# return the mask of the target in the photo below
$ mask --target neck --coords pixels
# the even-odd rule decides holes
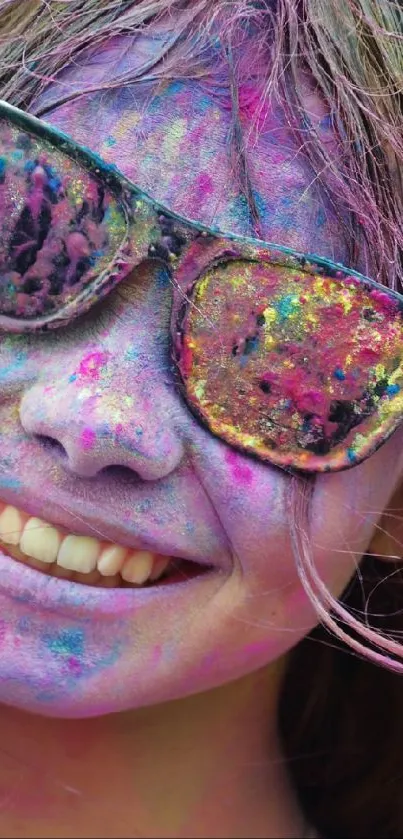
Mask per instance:
[[[0,713],[0,777],[1,799],[0,834],[12,837],[39,836],[90,836],[239,837],[254,836],[301,837],[303,820],[288,779],[277,733],[276,712],[282,667],[277,665],[210,692],[160,706],[90,720],[58,720],[35,717],[3,706]]]

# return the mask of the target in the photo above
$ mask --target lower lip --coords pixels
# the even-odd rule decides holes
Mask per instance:
[[[56,613],[61,616],[70,617],[87,617],[92,613],[101,616],[110,616],[115,618],[131,612],[138,606],[151,601],[172,599],[174,588],[182,591],[190,586],[202,585],[218,573],[223,573],[214,568],[208,568],[200,574],[187,579],[172,579],[169,584],[162,584],[141,588],[120,588],[112,589],[88,586],[46,575],[0,552],[0,595],[5,595],[28,608]]]

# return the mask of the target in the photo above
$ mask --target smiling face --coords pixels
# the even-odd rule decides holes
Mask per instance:
[[[147,259],[103,302],[69,326],[46,335],[5,336],[0,343],[0,496],[4,503],[58,526],[57,540],[67,533],[95,537],[94,552],[114,544],[198,563],[206,572],[193,577],[184,563],[170,582],[141,588],[102,588],[59,580],[0,557],[0,700],[43,714],[85,716],[161,702],[212,687],[276,660],[315,625],[317,618],[299,580],[294,561],[287,510],[291,478],[279,470],[238,453],[204,429],[190,413],[175,386],[170,345],[172,290],[165,274]],[[229,156],[230,100],[218,86],[186,82],[153,88],[148,85],[93,94],[51,111],[45,118],[111,162],[156,199],[187,218],[245,235],[253,235],[253,225]],[[250,131],[248,152],[261,233],[264,239],[346,263],[348,250],[342,212],[337,217],[300,154],[279,106],[258,110],[259,90],[248,83],[240,94],[241,117],[246,130],[256,117],[259,136]],[[310,516],[314,560],[324,581],[336,595],[342,591],[369,541],[375,522],[401,474],[400,430],[363,465],[346,472],[316,477]],[[324,141],[335,146],[323,105],[310,94],[309,107]],[[70,561],[79,568],[80,542],[70,542]],[[74,67],[67,78],[78,85],[84,74]],[[7,529],[26,523],[14,512]],[[97,60],[98,70],[109,63],[105,55]]]

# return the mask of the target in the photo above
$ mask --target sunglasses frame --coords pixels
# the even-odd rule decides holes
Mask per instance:
[[[144,205],[153,216],[156,223],[160,216],[169,221],[176,222],[175,232],[186,239],[185,244],[191,245],[194,240],[201,236],[209,240],[213,237],[216,243],[214,250],[217,256],[221,246],[223,256],[228,255],[234,245],[234,257],[241,258],[243,247],[246,259],[259,259],[259,253],[264,260],[314,274],[323,273],[332,278],[355,277],[372,288],[377,288],[399,300],[403,308],[403,295],[389,289],[357,271],[324,257],[309,253],[304,253],[279,244],[228,232],[213,226],[207,226],[194,220],[183,217],[157,201],[137,186],[114,165],[106,162],[89,148],[78,143],[62,131],[0,99],[0,120],[6,119],[16,126],[53,146],[58,151],[65,154],[106,186],[118,200],[127,220],[127,241],[123,242],[121,253],[114,258],[123,262],[121,267],[128,263],[134,268],[138,262],[134,257],[132,264],[126,247],[131,238],[136,239],[135,218],[137,204]],[[55,328],[66,323],[66,317],[51,315],[31,323],[24,321],[24,329]],[[176,273],[180,265],[177,254],[169,252],[166,266]],[[119,281],[119,272],[112,270],[113,277],[105,277],[104,282],[109,291]],[[150,242],[151,253],[142,254],[143,258],[156,258],[163,262],[163,258],[152,253],[152,247],[158,253],[159,241]],[[98,290],[104,284],[98,283]],[[0,331],[2,325],[0,317]]]
[[[111,192],[118,203],[126,222],[126,237],[108,266],[98,275],[96,270],[79,298],[67,304],[59,311],[40,317],[25,320],[0,315],[0,332],[11,333],[42,332],[64,326],[85,312],[104,297],[138,265],[145,260],[154,260],[166,267],[174,284],[181,289],[185,302],[200,278],[222,261],[241,260],[296,269],[307,274],[325,276],[331,279],[358,281],[365,291],[378,290],[397,303],[403,313],[403,296],[353,269],[349,269],[324,257],[300,252],[285,246],[231,233],[184,218],[157,201],[138,187],[112,164],[107,163],[90,149],[77,143],[69,136],[45,122],[5,102],[0,99],[0,120],[5,120],[64,154],[88,172]],[[333,466],[316,458],[315,466],[295,466],[273,456],[263,456],[218,433],[187,397],[185,382],[179,371],[179,387],[190,410],[212,433],[232,446],[259,460],[299,473],[338,471],[350,468],[365,459],[384,443],[402,421],[403,417],[355,462],[339,462]],[[173,344],[176,366],[182,340],[183,312],[179,310],[176,315],[176,329]],[[144,230],[149,223],[150,237],[141,248],[136,247],[136,230],[140,216]],[[171,249],[169,244],[170,238],[163,235],[163,226],[169,224],[175,246]]]

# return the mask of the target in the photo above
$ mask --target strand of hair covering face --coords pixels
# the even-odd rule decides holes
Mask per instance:
[[[293,477],[288,501],[289,505],[290,528],[298,575],[305,591],[311,601],[322,624],[341,641],[365,659],[399,673],[403,673],[403,662],[394,659],[361,642],[346,632],[332,616],[331,612],[343,623],[377,648],[382,649],[399,658],[403,658],[403,645],[363,624],[332,595],[323,582],[315,567],[309,534],[306,525],[308,521],[308,507],[312,492],[313,484],[309,484],[301,478]]]

